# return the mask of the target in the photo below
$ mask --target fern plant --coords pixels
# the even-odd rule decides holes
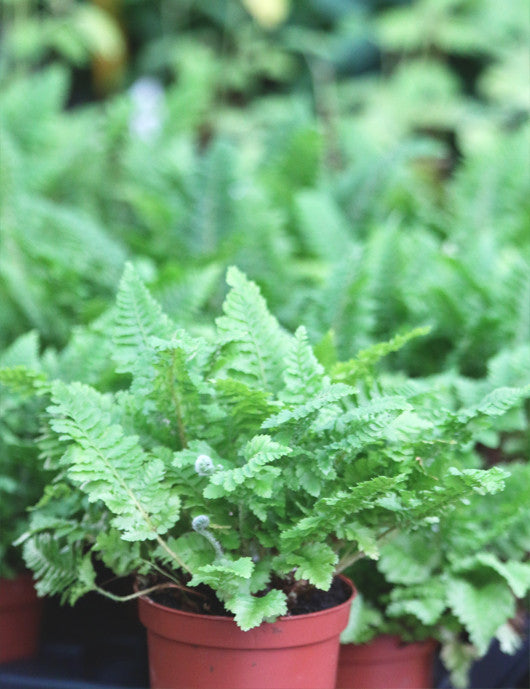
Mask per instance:
[[[2,527],[0,534],[0,577],[14,577],[25,569],[21,551],[12,542],[28,529],[30,507],[39,499],[46,484],[54,476],[54,464],[44,462],[40,452],[44,447],[49,455],[56,440],[47,433],[39,417],[45,412],[46,396],[34,394],[52,377],[66,381],[74,379],[96,384],[102,390],[119,388],[121,383],[109,361],[108,343],[105,332],[109,314],[88,326],[74,328],[68,345],[60,351],[50,348],[42,352],[38,335],[34,330],[22,335],[0,354],[0,516]]]
[[[514,652],[522,643],[516,617],[530,588],[530,566],[528,562],[530,511],[530,466],[522,460],[528,455],[528,403],[530,388],[528,384],[518,403],[508,401],[509,389],[500,387],[528,380],[530,350],[525,346],[498,355],[488,363],[488,375],[482,380],[466,379],[453,371],[427,380],[406,381],[398,374],[382,376],[377,384],[388,394],[395,394],[405,387],[414,392],[416,403],[422,407],[424,419],[438,411],[432,407],[432,386],[437,388],[436,402],[449,409],[481,407],[485,413],[495,410],[496,417],[475,427],[472,441],[460,455],[461,466],[476,467],[496,465],[506,471],[505,490],[483,497],[471,496],[461,505],[433,522],[430,529],[398,534],[393,541],[382,545],[378,561],[358,561],[348,572],[362,591],[353,606],[349,624],[342,636],[343,643],[365,643],[382,634],[394,634],[406,642],[416,642],[430,637],[441,642],[441,656],[456,687],[467,687],[469,666],[487,651],[491,641],[497,637],[505,654]]]
[[[35,381],[39,378],[40,361],[38,349],[38,338],[35,332],[31,332],[17,340],[0,355],[0,368],[11,368],[10,388],[0,382],[0,517],[2,527],[0,534],[0,578],[11,577],[23,571],[23,561],[20,552],[13,547],[13,542],[27,527],[27,517],[26,510],[39,496],[45,484],[45,479],[38,456],[38,448],[35,441],[38,434],[38,416],[40,401],[32,396],[33,385],[17,387],[17,379],[27,376],[18,367],[25,366],[33,371],[30,380]]]
[[[435,637],[441,644],[441,657],[456,687],[467,687],[469,670],[472,663],[486,653],[492,640],[497,637],[504,653],[513,653],[521,646],[521,638],[517,618],[530,587],[530,565],[526,560],[529,547],[530,468],[528,464],[517,463],[505,467],[509,472],[504,492],[477,500],[472,496],[469,504],[441,517],[431,530],[398,536],[393,542],[384,546],[377,562],[369,561],[357,563],[348,574],[354,578],[362,593],[355,602],[348,627],[341,638],[344,643],[364,643],[381,634],[395,634],[405,641],[413,642]]]
[[[38,385],[38,393],[49,399],[42,453],[56,475],[32,513],[30,527],[22,539],[25,561],[37,573],[39,593],[58,593],[69,602],[94,589],[113,596],[99,582],[94,565],[100,560],[118,576],[135,575],[140,594],[161,588],[185,589],[191,597],[198,586],[209,586],[243,630],[288,612],[300,592],[315,587],[328,590],[334,576],[365,555],[376,559],[382,542],[400,531],[428,528],[439,516],[473,495],[500,491],[505,473],[495,467],[485,472],[468,465],[461,459],[472,440],[475,426],[504,411],[526,393],[516,388],[499,389],[472,407],[426,414],[414,407],[414,393],[367,395],[367,381],[375,377],[376,360],[408,339],[393,342],[342,365],[330,377],[316,358],[302,326],[292,335],[283,330],[267,308],[258,288],[234,267],[226,274],[230,288],[212,337],[194,337],[168,319],[131,266],[126,267],[115,306],[112,349],[117,372],[130,378],[128,388],[112,393],[77,381],[49,380]]]

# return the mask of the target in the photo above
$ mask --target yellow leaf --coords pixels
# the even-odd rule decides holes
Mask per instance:
[[[243,4],[247,10],[260,25],[267,29],[273,29],[285,21],[289,13],[290,5],[289,0],[242,0]]]

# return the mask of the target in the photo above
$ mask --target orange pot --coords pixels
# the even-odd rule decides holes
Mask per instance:
[[[429,689],[433,682],[433,665],[437,642],[433,640],[411,643],[403,643],[397,636],[383,635],[366,644],[343,644],[340,649],[339,664],[337,676],[337,689]]]
[[[351,603],[356,592],[350,581],[345,580],[351,588],[351,595],[347,601],[335,607],[314,613],[280,618],[274,623],[265,623],[244,633],[230,617],[200,615],[180,611],[162,606],[145,597],[139,599],[139,616],[148,631],[150,678],[152,689],[333,689],[335,683],[340,634],[347,624]]]
[[[22,575],[13,580],[0,579],[0,663],[30,657],[36,653],[38,646],[42,601],[38,599],[31,575]]]

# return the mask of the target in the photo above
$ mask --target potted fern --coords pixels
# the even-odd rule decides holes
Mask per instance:
[[[427,528],[438,515],[475,493],[495,492],[502,487],[504,472],[495,468],[485,471],[450,464],[459,451],[453,437],[483,411],[456,414],[444,411],[426,424],[406,393],[367,396],[364,385],[354,382],[359,371],[368,376],[387,344],[340,366],[336,381],[326,374],[309,344],[303,327],[288,335],[269,312],[258,288],[234,267],[228,270],[229,291],[212,333],[197,338],[171,322],[150,295],[131,266],[126,267],[116,302],[111,348],[118,374],[129,376],[129,387],[112,394],[78,382],[54,380],[39,384],[38,393],[49,398],[42,452],[57,475],[33,511],[30,527],[22,539],[25,561],[36,573],[40,593],[57,593],[71,603],[90,590],[116,597],[103,582],[102,567],[119,577],[132,576],[141,619],[148,630],[152,687],[333,687],[340,631],[345,627],[354,588],[339,575],[365,554],[376,558],[380,543],[403,530]],[[442,458],[440,475],[425,470],[421,457]]]
[[[13,542],[28,526],[27,508],[35,502],[42,490],[45,482],[35,441],[38,430],[37,422],[39,402],[22,390],[14,390],[0,383],[0,522],[2,526],[0,530],[0,663],[31,656],[37,651],[41,606],[36,594],[31,574],[26,569],[20,551],[13,546]],[[0,355],[0,367],[15,367],[24,364],[38,368],[38,342],[36,333],[29,333],[18,339]]]
[[[514,653],[522,643],[517,631],[522,601],[530,588],[530,565],[527,561],[530,544],[530,465],[520,461],[521,444],[518,435],[528,427],[524,417],[524,398],[530,396],[530,385],[519,389],[499,388],[489,392],[488,399],[496,404],[484,405],[477,393],[491,388],[491,380],[469,381],[453,374],[441,376],[440,400],[451,407],[451,389],[464,390],[471,409],[480,406],[490,421],[475,424],[467,438],[459,437],[460,459],[466,466],[482,466],[484,462],[481,452],[487,439],[504,456],[505,490],[483,497],[471,496],[461,505],[437,519],[429,530],[398,534],[393,542],[382,545],[378,561],[359,561],[348,572],[362,592],[355,600],[347,629],[343,632],[337,685],[346,689],[405,689],[421,689],[432,685],[433,660],[437,645],[441,645],[441,656],[455,687],[467,687],[470,665],[486,653],[491,642],[497,638],[504,653]],[[495,358],[490,367],[496,381],[503,379],[501,361],[510,360],[508,381],[512,376],[516,359],[510,351]]]
[[[46,484],[54,474],[53,465],[46,465],[40,457],[38,439],[45,445],[46,441],[39,419],[46,405],[46,395],[34,395],[51,376],[67,380],[74,376],[89,383],[97,381],[99,388],[116,387],[114,371],[109,368],[104,316],[92,324],[75,329],[67,346],[59,352],[51,347],[42,352],[37,332],[31,331],[19,337],[0,354],[0,522],[3,526],[0,530],[0,663],[31,656],[37,651],[42,604],[37,595],[33,579],[24,562],[20,548],[15,547],[14,541],[29,528],[29,509],[41,495]]]
[[[455,687],[467,687],[471,665],[486,653],[492,640],[497,638],[504,653],[513,654],[522,645],[518,629],[522,607],[518,602],[524,600],[530,588],[530,564],[525,561],[529,545],[529,512],[530,468],[526,463],[510,466],[505,491],[481,500],[470,499],[471,503],[441,518],[431,533],[402,534],[382,548],[379,560],[359,562],[350,572],[363,594],[356,599],[347,629],[343,632],[337,685],[349,689],[378,689],[395,687],[413,689],[432,686],[433,659],[437,644],[441,645],[441,656]]]

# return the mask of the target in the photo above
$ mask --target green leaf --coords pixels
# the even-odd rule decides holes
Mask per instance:
[[[377,533],[375,529],[354,521],[345,525],[343,529],[338,531],[339,537],[343,537],[352,543],[357,543],[360,550],[370,559],[378,559],[380,555],[380,548],[377,539]]]
[[[246,595],[239,595],[225,599],[225,605],[235,616],[235,620],[238,625],[243,631],[247,631],[261,624],[264,620],[270,621],[279,616],[284,615],[287,611],[287,604],[285,594],[277,589],[273,589],[261,597],[257,597],[250,594]]]
[[[469,685],[469,672],[474,661],[476,661],[479,655],[476,648],[471,644],[462,642],[456,635],[445,632],[441,652],[441,658],[445,666],[450,672],[451,681],[457,689],[466,689]]]
[[[352,602],[348,623],[340,638],[342,644],[354,643],[357,644],[366,643],[378,635],[383,621],[383,614],[367,601],[359,591]]]
[[[285,530],[281,535],[281,542],[284,547],[296,548],[297,544],[317,539],[321,541],[327,534],[339,532],[344,528],[344,523],[350,523],[353,515],[372,509],[380,498],[392,493],[406,477],[402,476],[392,477],[380,476],[357,484],[348,491],[340,491],[332,497],[322,498],[315,503],[311,515],[301,519],[293,526]]]
[[[318,588],[326,591],[330,588],[334,574],[334,568],[338,559],[337,555],[331,547],[324,543],[309,543],[298,548],[295,552],[279,556],[274,561],[273,566],[284,574],[286,574],[295,568],[295,577],[299,580],[306,579],[312,584]]]
[[[169,530],[178,519],[180,510],[180,498],[165,479],[165,469],[162,460],[150,456],[140,447],[136,436],[127,436],[120,425],[113,423],[109,399],[88,386],[78,383],[67,385],[57,381],[52,386],[52,405],[48,410],[52,416],[51,425],[55,432],[61,435],[61,439],[71,441],[65,456],[68,466],[68,475],[89,497],[91,501],[102,500],[115,515],[112,522],[127,541],[153,539]]]
[[[18,366],[9,368],[0,368],[0,383],[23,397],[30,397],[41,392],[45,392],[47,388],[46,384],[47,380],[46,375],[42,372],[27,368],[26,366]]]
[[[154,407],[166,421],[168,429],[178,440],[182,449],[188,445],[188,436],[201,436],[206,440],[208,421],[201,400],[201,396],[208,397],[213,391],[204,381],[203,366],[209,352],[208,348],[200,338],[192,338],[184,331],[178,330],[170,341],[152,337],[149,342],[152,348],[151,360],[153,364],[153,378],[148,395]],[[140,390],[135,389],[136,394],[143,394]]]
[[[242,557],[235,560],[230,560],[226,558],[222,560],[218,560],[213,563],[204,565],[195,570],[189,585],[193,587],[201,584],[205,584],[212,587],[218,594],[223,601],[228,597],[236,594],[246,582],[248,584],[254,570],[254,563],[250,557]]]
[[[302,404],[292,406],[291,408],[286,408],[277,414],[270,417],[262,424],[262,429],[275,428],[291,422],[295,422],[303,420],[345,397],[352,394],[353,390],[350,386],[339,384],[331,384],[320,392],[316,394],[308,401]]]
[[[190,570],[194,572],[205,566],[212,564],[215,554],[214,550],[210,542],[198,533],[193,532],[184,534],[176,538],[168,538],[167,543],[169,549],[177,554],[182,561],[186,563]],[[168,553],[160,547],[159,552],[159,557],[161,561],[165,561],[168,565],[174,566],[174,561]]]
[[[465,579],[455,577],[448,580],[447,585],[447,599],[450,607],[456,616],[464,626],[469,634],[471,640],[481,655],[485,653],[500,626],[502,625],[515,614],[515,599],[506,584],[501,581],[491,581],[482,585],[474,585]]]
[[[312,189],[299,192],[295,198],[295,211],[298,217],[298,221],[303,229],[303,240],[306,244],[309,251],[317,257],[332,261],[338,261],[348,251],[351,239],[347,221],[331,195],[319,190]]]
[[[326,372],[330,371],[337,362],[338,355],[337,354],[337,348],[335,342],[335,336],[333,331],[329,330],[313,348],[314,354],[317,360],[323,367]]]
[[[314,543],[301,547],[296,554],[297,565],[296,566],[296,579],[306,579],[312,584],[318,588],[326,591],[330,588],[334,574],[334,568],[338,559],[337,555],[333,549],[324,543]]]
[[[397,584],[415,584],[428,581],[436,567],[441,564],[441,554],[435,545],[435,541],[422,533],[415,534],[414,533],[400,534],[382,547],[378,564],[378,568],[385,576],[388,581]]]
[[[224,493],[231,493],[237,490],[239,486],[244,486],[247,490],[256,492],[263,497],[271,497],[273,489],[272,479],[280,474],[279,468],[268,466],[276,460],[290,453],[292,449],[274,441],[267,435],[258,435],[249,440],[242,450],[242,454],[245,461],[243,466],[232,469],[217,471],[210,478],[210,485],[205,488],[204,497],[212,497],[212,491],[216,496],[220,494],[215,489],[211,490],[211,486],[222,486]],[[266,486],[259,483],[265,480]]]
[[[84,555],[81,543],[75,543],[68,546],[63,545],[50,534],[41,534],[29,538],[24,544],[23,553],[26,564],[35,573],[36,581],[36,590],[40,596],[60,594],[62,602],[67,601],[72,604],[80,597],[94,588],[95,575],[93,571],[90,559],[90,554]],[[80,571],[81,576],[77,577]]]
[[[438,622],[447,606],[446,593],[446,583],[435,578],[421,584],[402,587],[393,587],[390,596],[391,601],[385,610],[388,615],[399,618],[403,616],[412,615],[418,619],[423,625],[433,625]]]
[[[230,418],[230,425],[233,429],[233,438],[239,438],[245,435],[254,435],[259,429],[264,420],[268,417],[274,408],[269,399],[266,391],[250,387],[241,381],[230,378],[216,379],[214,383],[219,396],[219,401],[227,411]]]
[[[366,349],[362,350],[352,359],[346,362],[341,362],[336,364],[332,371],[332,379],[343,382],[353,385],[360,379],[370,378],[373,374],[373,369],[379,360],[391,353],[399,350],[412,339],[428,334],[430,331],[430,327],[420,327],[403,334],[397,335],[387,342],[378,343]]]
[[[119,576],[127,576],[132,572],[139,570],[144,563],[141,554],[140,543],[132,543],[123,539],[120,532],[115,529],[109,529],[98,533],[93,549],[95,552],[99,552],[102,560],[106,566]]]
[[[37,331],[31,331],[19,337],[6,349],[0,355],[0,368],[7,368],[23,366],[33,370],[39,370],[41,366],[39,351],[39,337]]]
[[[488,552],[481,552],[471,558],[458,563],[455,567],[456,571],[468,572],[485,567],[493,570],[503,577],[517,598],[523,598],[530,588],[530,563],[514,561],[502,562],[495,554]]]
[[[290,342],[285,362],[283,375],[285,387],[281,394],[282,399],[290,403],[303,403],[307,398],[318,394],[327,380],[324,376],[323,368],[318,362],[308,341],[306,329],[301,326],[297,330],[293,338]]]
[[[500,416],[513,407],[522,400],[530,396],[530,385],[521,388],[513,387],[503,387],[495,389],[487,395],[474,407],[461,411],[459,417],[463,422],[484,415],[489,417],[494,416]]]
[[[230,267],[227,273],[227,282],[232,288],[228,294],[223,305],[224,316],[216,319],[217,329],[220,340],[228,346],[229,358],[227,365],[228,369],[245,375],[265,390],[277,390],[281,385],[281,371],[288,340],[287,336],[281,329],[277,321],[270,313],[257,285],[249,281],[236,267]]]
[[[151,349],[150,338],[155,336],[164,339],[169,339],[175,328],[162,310],[159,304],[153,299],[132,265],[128,263],[125,268],[120,284],[117,296],[117,305],[113,337],[114,347],[114,357],[118,367],[118,372],[136,372],[143,361],[143,357],[146,351]]]
[[[469,488],[481,495],[497,493],[504,488],[506,478],[509,474],[500,467],[493,467],[489,470],[473,469],[465,469],[461,470],[454,467],[450,467],[445,481],[447,485],[455,488],[455,490]]]

